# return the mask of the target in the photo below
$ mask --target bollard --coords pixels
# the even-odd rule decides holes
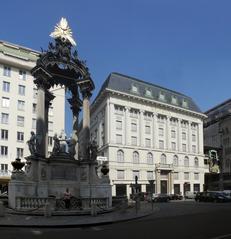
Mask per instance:
[[[47,202],[44,207],[44,216],[47,217],[51,217],[52,216],[52,212],[50,203],[48,202]]]
[[[0,203],[0,217],[4,217],[5,215],[5,207],[3,202],[1,200]]]

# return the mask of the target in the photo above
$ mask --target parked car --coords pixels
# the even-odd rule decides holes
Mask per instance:
[[[170,200],[168,195],[167,194],[163,194],[159,193],[160,194],[153,194],[152,197],[152,201],[155,202],[168,202]]]
[[[185,194],[185,199],[195,199],[195,197],[197,193],[197,192],[186,191]]]
[[[225,195],[226,194],[222,192],[210,191],[208,192],[197,193],[195,197],[195,201],[202,202],[230,202],[231,200],[230,198]]]
[[[169,199],[172,200],[182,200],[183,198],[183,196],[179,194],[169,194]]]

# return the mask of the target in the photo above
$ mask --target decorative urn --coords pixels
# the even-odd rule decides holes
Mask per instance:
[[[20,161],[22,160],[20,158],[16,158],[15,161],[11,162],[11,163],[13,167],[15,172],[23,171],[22,170],[23,166],[24,168],[25,163]]]
[[[109,170],[109,169],[106,164],[103,164],[101,170],[102,174],[105,176],[108,174]]]

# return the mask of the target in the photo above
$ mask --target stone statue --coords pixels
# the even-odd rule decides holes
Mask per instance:
[[[55,155],[59,153],[60,151],[60,141],[57,135],[57,134],[56,132],[53,138],[54,142],[53,151],[52,149],[52,154]]]
[[[74,156],[76,153],[75,147],[76,145],[76,140],[74,138],[70,137],[70,138],[66,140],[66,142],[68,146],[68,153],[72,156]]]
[[[32,156],[33,155],[36,153],[36,136],[34,132],[32,130],[31,132],[31,136],[29,140],[28,139],[27,143],[29,147],[29,150]]]
[[[90,160],[95,161],[96,161],[98,150],[98,146],[95,140],[94,140],[91,142],[90,143],[88,147],[89,156]]]

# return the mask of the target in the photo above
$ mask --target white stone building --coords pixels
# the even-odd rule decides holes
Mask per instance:
[[[0,192],[2,186],[7,183],[10,177],[12,169],[11,162],[15,160],[16,157],[23,158],[29,155],[29,150],[26,142],[30,137],[30,131],[36,131],[36,95],[37,91],[33,81],[33,76],[31,76],[30,71],[35,65],[39,54],[39,52],[20,46],[2,41],[0,41],[0,97],[1,102],[0,107],[1,111],[0,116]],[[52,151],[52,138],[54,133],[64,131],[65,123],[65,90],[56,88],[52,90],[55,96],[56,96],[49,111],[49,135],[48,139],[49,143],[49,151]]]
[[[139,189],[143,192],[151,192],[149,180],[154,180],[153,192],[172,193],[185,193],[185,191],[202,191],[204,182],[204,174],[209,169],[204,165],[203,142],[203,120],[206,116],[198,108],[191,98],[180,93],[166,89],[156,85],[116,73],[111,73],[103,85],[99,93],[91,106],[91,139],[96,140],[99,146],[99,154],[107,158],[110,171],[110,177],[113,195],[131,195],[133,188],[129,185],[134,184],[135,176],[138,176]]]

